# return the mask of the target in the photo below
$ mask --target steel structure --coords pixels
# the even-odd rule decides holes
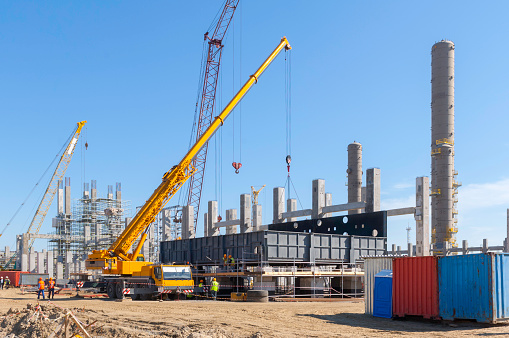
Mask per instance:
[[[208,31],[205,35],[205,40],[208,40],[208,48],[207,59],[203,73],[203,86],[201,90],[201,97],[199,105],[199,116],[196,128],[196,135],[193,141],[197,141],[211,124],[215,104],[216,92],[223,48],[222,41],[230,24],[239,0],[227,0],[213,32],[210,36]],[[194,209],[195,230],[199,215],[199,211],[208,147],[208,143],[206,143],[193,160],[192,165],[196,170],[194,174],[189,181],[189,188],[187,192],[187,205],[192,205]]]

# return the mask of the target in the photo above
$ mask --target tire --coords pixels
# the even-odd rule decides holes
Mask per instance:
[[[124,283],[120,282],[118,283],[117,283],[115,288],[116,294],[116,298],[122,299],[123,297],[123,284]]]
[[[141,296],[141,300],[152,300],[152,294],[141,294],[143,295],[139,295]]]
[[[266,290],[248,290],[247,292],[246,301],[251,302],[267,302],[269,301],[268,296],[268,291]]]
[[[116,298],[115,285],[113,282],[108,282],[106,289],[107,289],[107,294],[110,299],[114,299]]]

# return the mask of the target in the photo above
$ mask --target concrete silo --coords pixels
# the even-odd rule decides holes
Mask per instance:
[[[443,40],[434,44],[431,51],[432,59],[432,99],[431,103],[432,117],[431,158],[431,187],[432,241],[435,248],[440,250],[446,241],[453,246],[457,246],[455,236],[457,231],[456,216],[457,212],[455,208],[458,184],[455,179],[456,172],[454,168],[454,51],[455,47],[452,41]]]

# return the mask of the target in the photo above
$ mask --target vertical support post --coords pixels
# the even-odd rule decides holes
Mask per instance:
[[[237,219],[237,209],[230,209],[226,210],[226,220],[233,220]],[[236,234],[237,232],[237,226],[235,225],[231,226],[227,226],[226,229],[226,233],[227,235],[232,234]]]
[[[396,254],[396,244],[392,244],[392,253],[393,255]]]
[[[255,204],[257,205],[253,205],[252,215],[253,225],[253,231],[260,231],[264,230],[262,224],[262,205],[260,204]]]
[[[366,187],[364,186],[362,187],[361,188],[361,202],[366,202]]]
[[[94,200],[97,199],[97,195],[96,180],[91,180],[91,185],[90,198]]]
[[[56,267],[56,279],[63,279],[64,275],[63,274],[63,263],[61,262],[57,262]]]
[[[483,239],[483,253],[487,253],[489,248],[488,243],[488,239]]]
[[[26,254],[21,254],[21,271],[25,272],[29,272],[28,255]]]
[[[64,195],[63,184],[62,180],[59,180],[58,182],[57,197],[57,215],[62,215],[64,212]]]
[[[467,240],[463,240],[462,243],[462,251],[463,255],[469,254],[468,253],[468,242]]]
[[[288,199],[287,202],[287,212],[296,211],[297,209],[297,200],[295,199]],[[293,222],[297,220],[297,218],[295,217],[291,217],[287,219],[287,222]]]
[[[414,217],[416,222],[416,256],[428,256],[430,255],[429,216],[429,177],[416,177],[416,208]]]
[[[65,193],[65,215],[69,215],[70,216],[72,212],[71,211],[71,194],[70,177],[65,177],[65,189],[64,187]]]
[[[84,236],[83,240],[84,242],[84,246],[85,248],[89,246],[91,238],[91,229],[89,225],[85,225],[84,228]]]
[[[322,218],[322,209],[325,205],[325,181],[322,179],[315,179],[312,183],[312,213],[311,218],[313,219]]]
[[[46,254],[46,260],[47,270],[46,272],[48,273],[49,277],[54,277],[54,266],[53,251],[48,251]]]
[[[282,219],[282,214],[284,211],[285,192],[285,188],[283,187],[275,187],[273,190],[273,223],[275,224],[284,222],[284,219]]]
[[[241,195],[240,196],[240,231],[241,233],[245,233],[252,232],[253,230],[251,223],[251,216],[252,212],[251,207],[251,195],[249,194],[243,194]]]
[[[325,196],[325,206],[331,206],[332,204],[332,194],[330,193],[326,193]],[[323,213],[323,218],[326,218],[331,217],[332,214],[330,213],[325,213],[324,215]]]
[[[194,206],[192,205],[186,205],[188,206],[183,206],[182,211],[182,239],[186,239],[193,238],[195,237],[194,224]]]
[[[408,249],[407,247],[408,253],[408,257],[412,257],[413,255],[413,245],[412,243],[408,243]]]
[[[507,221],[506,225],[507,231],[507,235],[505,245],[505,252],[509,252],[509,207],[507,210]]]
[[[214,225],[218,220],[217,221],[218,213],[218,202],[216,201],[209,201],[208,204],[208,229],[209,227],[208,234],[210,236],[219,236],[220,233],[219,228],[214,227]]]
[[[45,256],[43,252],[38,252],[34,253],[37,255],[37,273],[41,274],[44,273],[44,260]]]
[[[367,183],[366,190],[366,205],[365,212],[367,213],[380,211],[380,168],[371,168],[366,170],[366,179]]]
[[[210,237],[209,233],[208,220],[208,213],[204,213],[204,237]]]
[[[32,273],[35,273],[36,271],[36,254],[35,252],[31,252],[28,254],[29,262],[29,266],[28,271]]]

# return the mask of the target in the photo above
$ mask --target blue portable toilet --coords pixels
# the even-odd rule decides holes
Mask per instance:
[[[392,318],[392,270],[383,270],[375,275],[374,297],[373,306],[373,316],[385,318]]]

